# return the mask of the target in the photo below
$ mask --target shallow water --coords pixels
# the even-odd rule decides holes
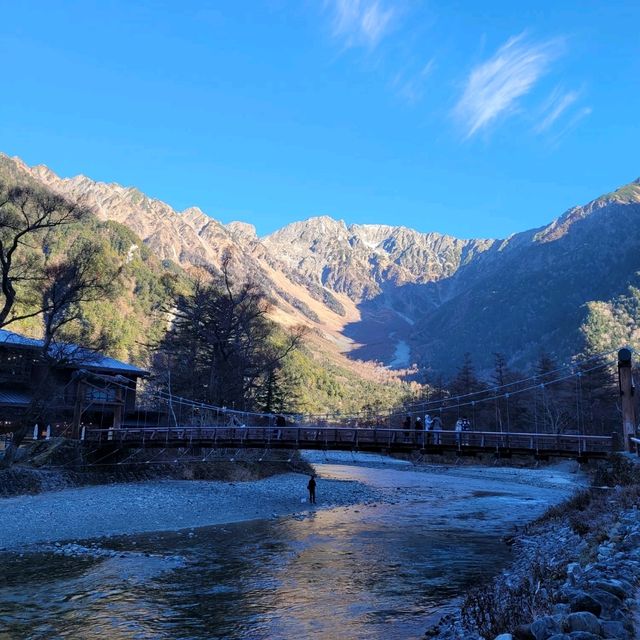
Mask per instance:
[[[453,495],[432,496],[430,475],[406,470],[320,465],[320,473],[326,477],[350,477],[388,489],[393,497],[387,503],[316,511],[310,515],[211,527],[192,531],[114,538],[91,545],[97,554],[110,550],[118,552],[110,557],[68,557],[47,553],[6,556],[0,583],[0,640],[69,638],[74,640],[223,639],[338,638],[342,640],[422,637],[431,616],[445,608],[471,584],[497,572],[509,559],[508,548],[498,540],[515,518],[512,504],[534,500],[535,490],[523,490],[525,496],[491,489],[482,492],[472,483],[469,492]],[[507,501],[510,517],[485,518]]]

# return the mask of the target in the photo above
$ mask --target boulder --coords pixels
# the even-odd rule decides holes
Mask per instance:
[[[570,602],[570,612],[576,612],[585,611],[594,614],[595,616],[599,616],[602,610],[602,604],[589,594],[583,592],[583,593],[576,595]]]
[[[633,631],[627,627],[631,625],[626,625],[622,622],[618,621],[602,621],[601,624],[603,636],[607,638],[613,638],[621,640],[631,640],[633,637]]]
[[[569,581],[572,586],[576,586],[577,581],[582,577],[583,571],[579,563],[574,563],[567,564],[567,574]]]
[[[600,616],[606,619],[617,619],[616,612],[622,609],[623,605],[622,600],[610,592],[599,589],[595,589],[590,593],[591,597],[598,601],[601,606]]]
[[[533,634],[531,630],[531,625],[520,625],[514,630],[513,635],[514,640],[537,640]]]
[[[592,585],[594,588],[609,592],[623,600],[633,594],[633,587],[628,582],[621,580],[610,579],[608,580],[601,580],[595,581]]]
[[[599,636],[601,632],[601,628],[599,620],[594,614],[585,611],[572,613],[565,619],[564,625],[564,631],[570,633],[579,631],[591,633],[595,636]]]
[[[532,633],[536,640],[548,640],[551,636],[559,634],[562,630],[560,625],[552,616],[545,616],[534,621],[530,626],[531,633]]]
[[[505,634],[501,634],[494,639],[495,640],[513,640],[513,638],[512,634],[508,633],[503,633]]]

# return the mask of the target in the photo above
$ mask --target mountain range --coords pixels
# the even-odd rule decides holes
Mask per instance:
[[[134,188],[98,182],[84,176],[62,179],[44,165],[30,167],[19,159],[0,154],[0,173],[12,179],[36,183],[91,208],[100,220],[116,221],[132,230],[159,260],[177,264],[194,275],[220,269],[223,256],[230,255],[233,276],[258,282],[271,300],[273,319],[286,326],[305,324],[311,328],[315,346],[353,359],[378,361],[398,370],[414,364],[448,375],[458,367],[465,353],[470,353],[479,369],[489,369],[495,352],[503,352],[512,365],[527,368],[542,350],[562,359],[587,348],[585,327],[594,322],[593,313],[604,313],[602,306],[623,296],[640,280],[640,179],[583,206],[574,207],[543,227],[519,233],[504,239],[461,239],[437,233],[423,233],[402,226],[352,225],[324,216],[293,223],[265,237],[258,237],[253,226],[244,222],[222,224],[195,207],[180,212]],[[607,345],[607,337],[599,335],[599,346]]]

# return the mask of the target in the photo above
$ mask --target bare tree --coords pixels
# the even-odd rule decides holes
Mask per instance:
[[[89,215],[86,209],[59,196],[25,187],[8,187],[0,182],[0,328],[13,322],[36,316],[44,312],[41,307],[15,314],[15,306],[18,299],[18,291],[20,287],[27,287],[33,295],[44,278],[43,260],[47,253],[47,240],[51,231],[80,221]]]
[[[0,466],[11,466],[18,449],[34,424],[45,418],[61,391],[56,388],[52,373],[58,368],[80,362],[89,362],[97,349],[106,347],[102,336],[92,336],[82,321],[82,304],[110,297],[114,292],[114,282],[118,272],[117,268],[102,264],[100,259],[101,253],[99,246],[88,242],[75,242],[65,258],[46,264],[40,279],[42,290],[39,309],[43,316],[44,336],[39,355],[41,373],[29,404],[20,415],[10,444],[6,450]]]
[[[41,305],[44,328],[44,341],[43,350],[46,355],[50,350],[50,346],[59,338],[69,338],[66,328],[73,324],[78,325],[71,332],[74,340],[82,343],[85,348],[104,348],[104,345],[93,345],[95,338],[87,334],[86,328],[79,322],[82,318],[82,304],[111,298],[115,292],[115,283],[120,272],[120,267],[103,263],[100,245],[86,241],[75,241],[71,247],[66,257],[46,264],[44,271]]]

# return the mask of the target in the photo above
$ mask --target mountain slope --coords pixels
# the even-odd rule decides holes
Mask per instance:
[[[514,364],[525,366],[531,363],[542,348],[564,359],[582,348],[580,328],[588,313],[587,303],[594,300],[609,300],[625,292],[628,286],[637,282],[637,273],[640,268],[640,183],[636,182],[620,190],[582,207],[575,207],[544,228],[524,233],[498,244],[471,264],[462,267],[449,282],[449,290],[454,293],[436,309],[427,313],[418,324],[412,337],[415,350],[436,369],[448,369],[447,361],[459,362],[466,351],[471,352],[480,366],[490,367],[492,352],[500,351],[508,355]],[[477,348],[480,336],[482,349]]]
[[[456,368],[464,352],[470,352],[481,368],[490,367],[493,351],[503,351],[515,365],[529,366],[542,348],[564,358],[583,348],[585,332],[581,330],[593,301],[609,302],[637,283],[636,273],[640,268],[640,182],[635,182],[581,207],[574,207],[545,227],[519,233],[503,240],[479,239],[464,240],[436,233],[422,233],[404,227],[381,225],[352,225],[324,216],[289,225],[262,239],[250,224],[237,222],[224,225],[194,207],[181,212],[132,188],[97,182],[85,177],[60,178],[44,166],[31,168],[17,159],[0,155],[0,166],[92,207],[100,219],[116,221],[132,229],[159,259],[171,259],[193,274],[219,269],[224,256],[231,256],[232,274],[257,281],[273,302],[273,318],[285,325],[304,323],[311,327],[316,349],[366,360],[378,360],[400,368],[417,361],[425,367],[449,373]]]

